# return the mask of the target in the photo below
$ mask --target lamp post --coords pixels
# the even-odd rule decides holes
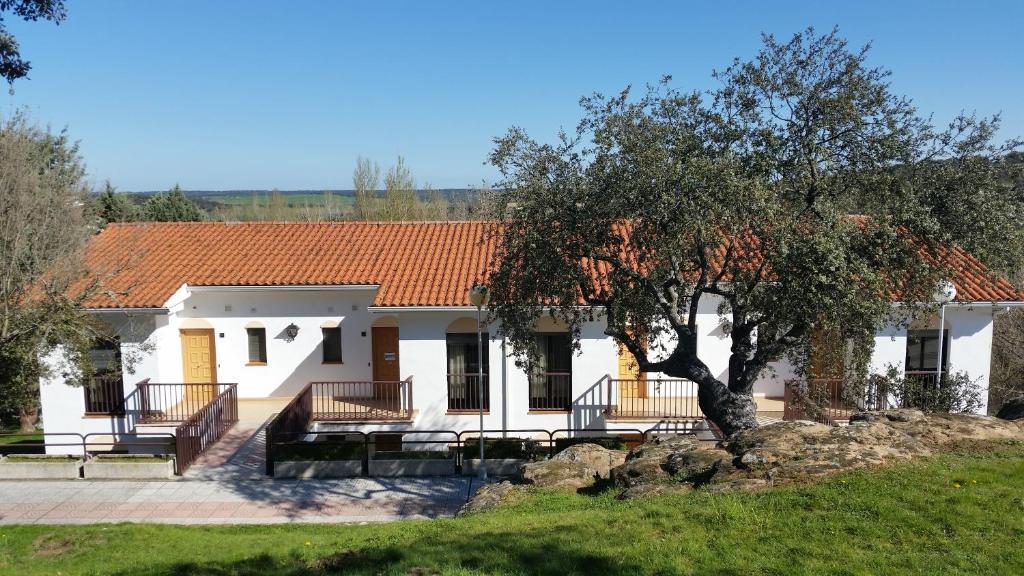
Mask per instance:
[[[482,308],[489,302],[489,290],[485,285],[477,284],[470,289],[468,294],[470,303],[476,307],[478,312],[477,335],[478,385],[478,401],[480,425],[479,445],[480,449],[480,459],[479,478],[481,482],[487,482],[484,442],[484,411],[483,402],[484,394],[483,371],[482,332]]]
[[[945,306],[956,297],[957,291],[952,282],[945,280],[938,284],[932,298],[940,305],[940,314],[938,352],[936,372],[936,387],[940,387],[942,383],[944,340],[944,333],[945,329],[944,320],[944,316]]]

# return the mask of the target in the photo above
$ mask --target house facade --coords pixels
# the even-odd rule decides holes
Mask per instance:
[[[121,338],[94,353],[98,367],[109,365],[112,372],[85,387],[68,385],[58,369],[40,384],[45,432],[99,433],[140,431],[173,432],[176,412],[203,405],[228,382],[252,419],[270,418],[300,394],[310,394],[320,429],[375,431],[476,430],[481,406],[488,431],[643,428],[700,417],[694,384],[659,374],[639,374],[598,319],[583,325],[579,350],[574,353],[566,328],[547,318],[535,327],[543,365],[532,375],[517,366],[497,324],[483,325],[483,366],[477,362],[477,309],[469,304],[467,290],[480,279],[494,246],[484,223],[347,223],[156,223],[111,225],[91,241],[88,259],[93,268],[107,270],[104,292],[89,300],[88,309],[114,327]],[[943,364],[946,371],[966,371],[982,389],[987,389],[994,315],[1024,300],[1010,285],[986,278],[975,260],[954,280],[960,297],[945,308]],[[876,335],[871,368],[882,373],[890,365],[908,373],[938,372],[939,332],[937,317],[907,326],[894,324]],[[730,343],[713,298],[704,300],[698,320],[698,352],[716,375],[727,378]],[[767,370],[753,390],[760,409],[767,416],[781,416],[785,382],[794,376],[791,367],[781,360]],[[148,421],[139,412],[159,415]],[[476,374],[485,373],[482,388]]]

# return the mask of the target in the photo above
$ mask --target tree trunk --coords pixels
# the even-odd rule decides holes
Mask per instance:
[[[28,409],[24,408],[19,411],[19,433],[32,433],[36,431],[38,420],[38,408],[34,408]]]
[[[727,436],[741,431],[758,427],[756,416],[757,407],[749,390],[744,392],[735,392],[712,375],[705,365],[693,356],[686,357],[677,350],[668,360],[662,371],[669,376],[688,379],[697,384],[698,404],[705,417],[712,422]]]
[[[711,382],[698,382],[698,403],[705,416],[712,422],[719,427],[727,437],[741,431],[758,427],[758,422],[756,418],[757,407],[751,394],[732,392],[722,383],[715,380]]]

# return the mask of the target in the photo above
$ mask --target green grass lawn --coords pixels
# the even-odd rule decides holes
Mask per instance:
[[[747,494],[710,495],[702,492],[619,502],[608,492],[597,497],[545,492],[497,512],[444,521],[416,521],[360,526],[327,525],[188,527],[149,525],[36,526],[0,527],[0,572],[11,574],[224,574],[545,574],[561,576],[575,574],[1024,574],[1024,446],[1018,445],[980,452],[963,452],[885,470],[844,474],[814,485]]]

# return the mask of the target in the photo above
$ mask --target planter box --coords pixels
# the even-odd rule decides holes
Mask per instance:
[[[453,457],[446,459],[411,459],[389,460],[369,460],[369,475],[385,477],[418,476],[449,476],[455,474],[455,461]]]
[[[319,478],[337,478],[361,476],[363,472],[362,460],[331,460],[329,461],[278,461],[274,463],[274,478],[298,478],[302,479]]]
[[[521,459],[486,459],[486,468],[488,476],[519,476],[521,473],[521,466],[527,463],[529,460]],[[468,476],[474,476],[478,474],[480,459],[463,459],[462,474]]]
[[[19,461],[10,461],[5,457],[0,459],[0,479],[79,479],[82,465],[82,459],[69,458],[65,461],[54,460],[52,456],[34,455],[18,456]],[[24,461],[31,458],[38,459],[38,461]]]
[[[174,459],[165,460],[146,455],[132,456],[131,455],[117,456],[117,460],[106,460],[102,457],[92,458],[84,463],[84,478],[89,479],[164,479],[174,477]]]

